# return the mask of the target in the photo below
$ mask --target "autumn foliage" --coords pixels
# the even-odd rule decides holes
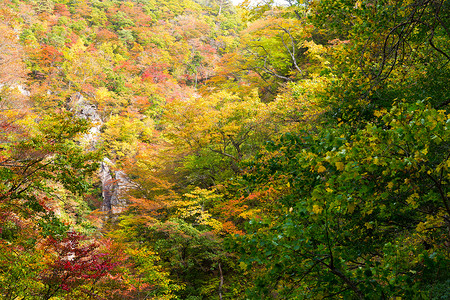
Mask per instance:
[[[229,0],[81,0],[6,0],[0,2],[0,299],[421,299],[449,299],[450,237],[448,98],[450,47],[449,0],[359,1],[336,0],[306,1],[245,1],[236,7]]]

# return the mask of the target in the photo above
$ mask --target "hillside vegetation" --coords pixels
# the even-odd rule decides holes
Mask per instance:
[[[331,0],[245,1],[237,7],[227,0],[2,0],[0,6],[0,299],[442,299],[450,298],[450,145],[449,141],[450,65],[450,1],[444,0]]]

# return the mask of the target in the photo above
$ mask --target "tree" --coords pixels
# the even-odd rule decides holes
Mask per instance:
[[[204,97],[194,98],[187,102],[183,101],[173,101],[166,106],[165,121],[167,125],[165,133],[179,149],[186,153],[185,166],[191,173],[199,172],[200,178],[208,177],[202,184],[210,185],[222,181],[224,176],[230,176],[229,171],[239,175],[240,171],[239,163],[254,154],[260,146],[265,137],[269,135],[273,129],[266,125],[269,118],[266,109],[266,105],[260,102],[256,92],[242,99],[235,95],[225,92],[220,92]]]
[[[115,268],[115,265],[107,254],[97,250],[98,246],[96,243],[81,244],[87,238],[75,232],[68,232],[67,237],[61,240],[57,240],[51,237],[46,240],[44,247],[46,252],[56,256],[47,263],[49,268],[41,274],[42,282],[45,286],[42,293],[42,299],[50,299],[61,293],[66,294],[84,286],[84,291],[86,295],[93,296],[96,294],[94,287],[95,283]]]
[[[374,110],[381,108],[390,108],[396,98],[408,99],[412,102],[426,98],[437,108],[445,106],[447,97],[442,94],[442,89],[448,82],[448,49],[445,42],[448,38],[448,24],[444,20],[447,13],[448,1],[382,1],[376,5],[370,1],[362,1],[354,3],[350,1],[317,1],[312,6],[315,12],[312,21],[318,29],[323,26],[328,29],[322,34],[322,43],[324,38],[333,41],[345,42],[344,47],[334,53],[332,61],[333,73],[343,80],[333,81],[337,84],[330,87],[330,94],[324,95],[325,105],[331,105],[335,117],[350,122],[357,122],[371,117]]]
[[[370,123],[353,134],[346,134],[348,127],[325,130],[317,136],[286,135],[278,145],[269,146],[275,155],[266,162],[262,162],[247,177],[250,186],[274,184],[274,189],[284,189],[284,193],[276,199],[277,209],[258,220],[251,221],[246,235],[236,238],[233,249],[242,253],[246,266],[261,265],[263,272],[258,278],[254,291],[254,297],[271,296],[333,297],[339,295],[357,298],[409,297],[420,295],[431,297],[434,289],[447,281],[449,277],[440,271],[449,267],[448,252],[442,245],[448,242],[447,232],[449,224],[445,217],[449,206],[447,195],[448,143],[447,114],[418,102],[414,104],[399,104],[393,107],[390,112],[378,112],[379,124]]]
[[[40,13],[46,12],[47,13],[51,13],[53,10],[54,5],[54,1],[52,0],[38,0],[36,3],[36,10]]]
[[[0,21],[0,31],[2,35],[2,39],[0,42],[0,85],[7,85],[20,84],[23,82],[26,73],[23,61],[23,54],[24,56],[23,48],[20,44],[17,38],[14,30],[17,25],[15,19],[20,17],[8,6],[6,1],[0,5],[0,11],[2,15],[2,19]]]

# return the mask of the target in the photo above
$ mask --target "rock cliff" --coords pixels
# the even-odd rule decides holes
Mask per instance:
[[[129,190],[136,186],[123,171],[116,169],[114,162],[107,158],[103,158],[99,172],[99,175],[101,183],[103,203],[102,204],[102,210],[111,214],[116,214],[123,211],[127,204],[127,200],[126,195]],[[103,122],[101,117],[95,105],[86,100],[81,93],[76,93],[70,98],[69,105],[69,109],[74,112],[77,117],[89,120],[93,125],[87,134],[82,138],[82,142],[87,149],[94,150],[101,139],[101,129]]]

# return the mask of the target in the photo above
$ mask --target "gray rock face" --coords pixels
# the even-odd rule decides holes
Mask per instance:
[[[82,137],[82,142],[85,147],[91,150],[94,150],[100,136],[100,129],[103,124],[102,120],[95,105],[86,101],[84,97],[79,93],[75,93],[70,99],[69,106],[71,111],[73,111],[77,117],[91,121],[94,126],[90,128],[89,132]]]
[[[115,181],[111,172],[110,167],[108,163],[110,160],[106,158],[105,158],[101,164],[100,173],[100,177],[102,185],[102,199],[103,197],[102,211],[112,211],[112,206],[111,199],[114,192],[114,189]]]
[[[26,89],[24,86],[20,85],[18,85],[17,88],[22,95],[25,96],[29,97],[31,93],[27,90]]]
[[[103,201],[102,210],[110,213],[115,214],[122,212],[126,208],[127,204],[127,200],[126,196],[128,191],[136,187],[136,184],[132,182],[129,178],[123,171],[119,170],[113,170],[112,162],[106,157],[101,164],[100,177],[102,184],[102,193]]]
[[[18,84],[20,85],[15,84],[11,85],[0,84],[0,91],[4,86],[8,87],[12,89],[16,89],[22,96],[29,97],[31,93],[27,90],[25,86]]]
[[[122,170],[115,170],[113,162],[107,158],[102,161],[99,175],[102,186],[102,197],[103,199],[102,210],[109,213],[114,214],[122,212],[125,208],[127,204],[127,200],[126,195],[128,191],[136,186]],[[73,111],[77,117],[89,120],[93,125],[87,134],[83,135],[82,142],[87,149],[94,150],[100,138],[100,129],[103,124],[102,120],[95,105],[87,101],[80,93],[75,93],[70,99],[69,106],[71,111]]]
[[[91,120],[93,122],[102,122],[101,118],[95,105],[86,101],[84,97],[79,93],[75,93],[70,99],[70,103],[72,108],[75,112],[78,117]]]

